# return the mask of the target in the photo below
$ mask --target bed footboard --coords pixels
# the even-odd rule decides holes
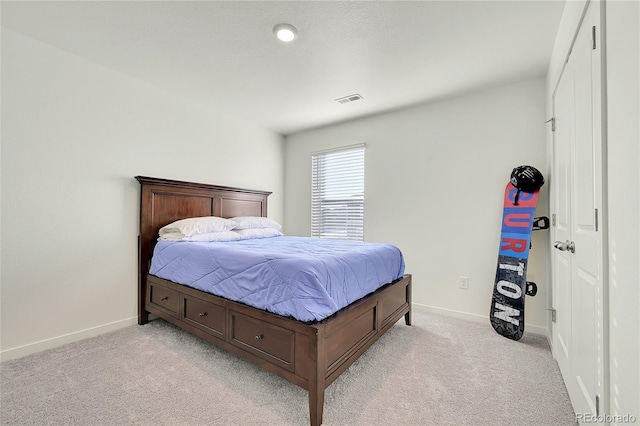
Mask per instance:
[[[411,275],[407,275],[346,307],[332,316],[318,323],[309,324],[273,314],[156,277],[148,274],[145,307],[147,311],[240,357],[280,376],[308,391],[310,420],[312,426],[322,425],[322,421],[325,389],[403,316],[408,325],[411,311]]]
[[[347,307],[333,316],[313,326],[317,330],[315,342],[315,355],[316,361],[313,365],[308,389],[309,393],[310,422],[313,426],[322,425],[324,390],[335,380],[387,331],[400,319],[404,316],[406,325],[410,325],[411,305],[411,275],[407,274],[402,278],[384,287]]]

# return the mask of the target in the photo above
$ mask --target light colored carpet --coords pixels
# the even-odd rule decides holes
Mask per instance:
[[[161,320],[142,326],[135,326],[1,364],[1,425],[308,425],[308,403],[306,391],[217,348]],[[575,417],[557,366],[544,337],[526,333],[521,341],[515,342],[497,335],[489,325],[415,311],[412,326],[407,328],[401,320],[326,390],[324,425],[575,425]]]

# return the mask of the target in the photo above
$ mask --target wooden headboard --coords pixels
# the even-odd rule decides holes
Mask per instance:
[[[158,232],[161,227],[174,221],[190,217],[211,216],[217,216],[227,218],[238,216],[267,216],[267,198],[271,192],[164,179],[140,176],[134,177],[141,185],[139,252],[139,273],[138,282],[139,286],[138,303],[139,323],[144,325],[148,320],[148,314],[145,309],[146,285],[146,278],[153,249],[158,236]]]

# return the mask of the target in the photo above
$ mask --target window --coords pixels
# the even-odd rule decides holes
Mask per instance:
[[[364,219],[364,159],[365,145],[360,145],[337,150],[312,154],[312,218],[311,233],[312,237],[345,239],[363,241]]]

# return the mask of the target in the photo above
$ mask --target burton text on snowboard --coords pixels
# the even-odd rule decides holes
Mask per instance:
[[[519,340],[524,332],[524,307],[526,294],[534,295],[535,291],[526,279],[528,257],[535,210],[539,194],[539,189],[532,192],[526,192],[518,189],[510,182],[507,186],[505,191],[499,254],[490,312],[490,320],[493,327],[498,333],[510,339]]]

